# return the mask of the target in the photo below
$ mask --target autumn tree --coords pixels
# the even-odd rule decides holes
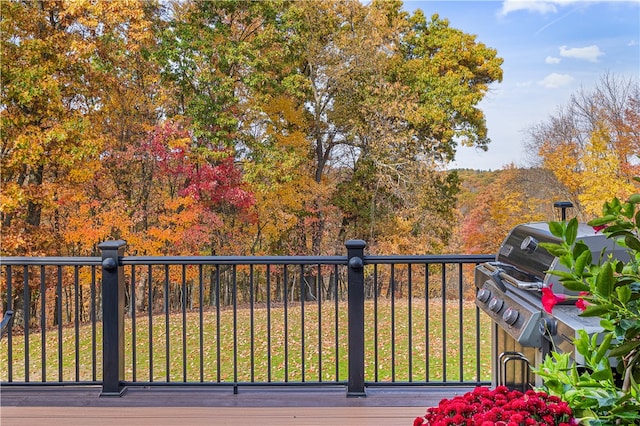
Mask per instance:
[[[449,27],[447,21],[435,16],[428,22],[420,10],[412,16],[401,10],[401,2],[373,2],[367,7],[356,1],[347,2],[297,3],[292,9],[299,31],[307,36],[300,37],[303,48],[301,68],[304,79],[300,87],[301,103],[307,109],[311,126],[309,136],[315,163],[315,179],[319,184],[338,185],[328,190],[337,206],[344,208],[340,234],[347,238],[364,237],[375,240],[385,230],[400,210],[410,222],[406,236],[417,235],[424,215],[415,211],[414,206],[428,207],[443,199],[450,200],[439,205],[452,207],[456,191],[455,176],[446,177],[439,170],[455,157],[455,147],[458,142],[485,148],[488,142],[483,114],[476,106],[488,89],[490,83],[501,79],[501,61],[493,50],[460,31]],[[323,207],[332,202],[317,197],[314,206],[318,214],[311,246],[316,253],[321,248],[324,229]],[[435,191],[416,191],[421,185],[438,187]],[[438,215],[444,211],[435,209],[427,214]]]
[[[127,165],[123,160],[142,136],[156,125],[160,109],[158,75],[148,58],[149,50],[154,44],[152,19],[160,10],[155,2],[28,1],[3,3],[3,106],[3,184],[3,222],[5,243],[19,241],[24,252],[36,247],[47,252],[54,249],[56,254],[94,254],[97,242],[129,233],[134,207],[144,206],[144,197],[132,195],[135,190],[143,194],[152,181],[149,175],[123,179],[128,170],[139,165],[132,157]],[[56,241],[56,246],[36,238],[37,234]],[[33,236],[37,242],[31,245],[24,236]],[[14,240],[12,230],[21,237]],[[4,244],[3,251],[12,245]]]
[[[637,79],[606,74],[592,90],[582,90],[571,97],[569,104],[547,120],[529,129],[529,150],[538,154],[535,162],[553,172],[559,182],[569,194],[580,215],[586,220],[600,213],[602,200],[614,197],[623,198],[638,190],[632,178],[640,172],[638,156],[640,152],[639,103],[640,93]]]
[[[146,167],[152,171],[154,183],[152,187],[151,198],[161,200],[161,203],[155,203],[144,232],[137,236],[143,242],[135,246],[140,251],[144,249],[152,253],[171,255],[191,253],[206,254],[211,248],[211,235],[223,226],[223,221],[218,212],[226,210],[243,210],[253,205],[253,195],[243,189],[242,174],[234,165],[233,157],[228,156],[214,164],[201,162],[200,155],[193,145],[190,131],[181,123],[165,122],[149,133],[147,139],[141,142],[136,152],[136,158],[148,164]]]
[[[76,188],[64,205],[69,212],[67,231],[64,236],[69,245],[80,252],[94,250],[97,243],[105,239],[125,238],[134,252],[146,253],[145,243],[150,224],[154,219],[154,204],[162,204],[163,197],[154,197],[154,172],[150,162],[140,155],[140,147],[162,117],[162,106],[166,99],[166,91],[160,86],[159,69],[151,57],[156,47],[156,35],[163,10],[156,1],[139,2],[74,2],[66,5],[67,10],[76,10],[80,17],[77,28],[88,56],[87,62],[91,67],[91,79],[96,85],[95,92],[98,102],[93,125],[102,132],[101,167],[91,182],[81,190]]]
[[[59,202],[75,187],[90,181],[98,166],[98,156],[102,148],[103,140],[94,122],[96,97],[88,61],[88,53],[83,44],[82,37],[76,30],[79,16],[60,2],[27,1],[23,2],[4,2],[1,8],[0,35],[2,39],[1,84],[2,105],[0,116],[2,126],[2,189],[1,212],[4,253],[27,255],[49,253],[61,231],[59,221]]]
[[[162,82],[171,90],[173,102],[165,103],[168,115],[185,118],[192,138],[192,154],[199,157],[200,166],[216,168],[234,160],[237,168],[252,169],[251,147],[255,132],[259,133],[266,113],[262,113],[262,108],[270,102],[258,88],[271,87],[277,79],[270,68],[277,64],[281,66],[284,53],[277,43],[283,35],[276,30],[276,16],[282,7],[282,2],[207,1],[175,2],[168,2],[171,12],[167,27],[160,36],[162,44],[156,56],[162,68]],[[248,254],[254,244],[246,235],[248,215],[239,220],[237,212],[211,206],[224,225],[212,231],[208,253]]]
[[[266,101],[260,111],[260,126],[255,126],[252,137],[245,138],[250,153],[243,167],[245,179],[257,200],[253,208],[253,221],[244,233],[252,239],[245,242],[251,247],[251,254],[299,254],[306,253],[304,242],[303,218],[310,216],[307,208],[313,195],[318,192],[317,185],[312,177],[312,163],[309,158],[309,148],[306,136],[306,120],[304,116],[304,110],[296,106],[290,98],[283,96],[273,96]]]

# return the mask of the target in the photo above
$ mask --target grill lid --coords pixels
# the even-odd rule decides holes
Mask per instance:
[[[496,261],[512,265],[518,269],[537,278],[542,281],[546,275],[546,271],[550,270],[556,258],[545,249],[538,244],[544,242],[560,243],[562,241],[554,236],[550,233],[547,223],[538,223],[521,224],[512,229],[505,239],[500,247],[496,257]]]
[[[516,269],[542,282],[544,286],[548,286],[550,280],[554,279],[554,276],[546,273],[550,270],[561,270],[566,269],[558,263],[558,258],[551,254],[539,244],[544,242],[553,243],[561,243],[560,239],[551,234],[547,222],[519,224],[511,230],[501,245],[496,256],[496,262],[503,264],[510,265]],[[603,250],[607,253],[611,253],[616,258],[623,260],[628,257],[623,248],[617,245],[612,239],[608,239],[604,234],[597,233],[592,227],[581,222],[578,227],[577,240],[581,240],[590,248],[594,261],[598,259]],[[559,283],[553,287],[555,293],[569,293]]]

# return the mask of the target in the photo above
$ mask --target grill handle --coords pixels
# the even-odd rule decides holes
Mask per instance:
[[[543,284],[539,282],[527,282],[517,281],[517,287],[520,289],[528,291],[538,291],[542,289],[543,288]]]
[[[496,268],[490,275],[492,280],[502,292],[507,292],[507,288],[503,282],[502,280],[502,276],[503,272],[500,268]]]
[[[508,288],[504,281],[508,282],[512,285],[520,289],[528,291],[540,291],[545,285],[539,281],[522,281],[515,278],[507,273],[499,267],[489,264],[484,264],[485,267],[491,271],[489,275],[491,279],[502,292],[507,292]]]
[[[544,286],[542,282],[534,281],[524,281],[518,280],[509,275],[505,273],[500,273],[501,277],[508,281],[512,282],[517,288],[528,291],[540,291]]]

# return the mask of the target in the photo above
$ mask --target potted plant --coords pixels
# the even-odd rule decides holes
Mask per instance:
[[[492,426],[556,425],[565,426],[575,424],[570,407],[558,397],[549,395],[544,392],[538,392],[531,390],[524,393],[519,391],[511,390],[504,386],[499,386],[492,390],[485,387],[478,387],[471,392],[449,399],[443,399],[437,407],[428,408],[424,417],[417,417],[414,422],[414,426],[428,425],[433,426],[459,425]]]
[[[602,333],[590,336],[583,330],[575,341],[576,350],[584,357],[584,364],[579,366],[572,362],[568,353],[551,352],[535,372],[543,379],[545,391],[566,401],[583,424],[597,425],[640,424],[640,201],[640,194],[634,194],[624,203],[616,198],[604,204],[602,217],[592,220],[589,224],[626,249],[630,259],[622,261],[602,253],[598,259],[592,259],[592,254],[584,243],[576,240],[578,223],[575,218],[567,222],[550,222],[550,231],[563,241],[558,244],[542,244],[548,251],[557,257],[567,271],[551,271],[566,288],[578,292],[577,296],[555,295],[550,288],[543,290],[543,305],[547,311],[551,312],[555,303],[568,297],[574,298],[582,316],[593,316],[601,318]]]

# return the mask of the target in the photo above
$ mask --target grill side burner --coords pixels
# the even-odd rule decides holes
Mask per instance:
[[[574,343],[574,338],[578,338],[578,330],[584,330],[590,335],[600,333],[602,330],[599,317],[579,317],[580,312],[574,305],[559,305],[554,307],[553,314],[543,312],[540,324],[540,332],[543,333],[544,339],[549,342],[553,351],[561,353],[573,353],[572,357],[576,363],[580,364],[584,362],[584,358],[577,352]]]

